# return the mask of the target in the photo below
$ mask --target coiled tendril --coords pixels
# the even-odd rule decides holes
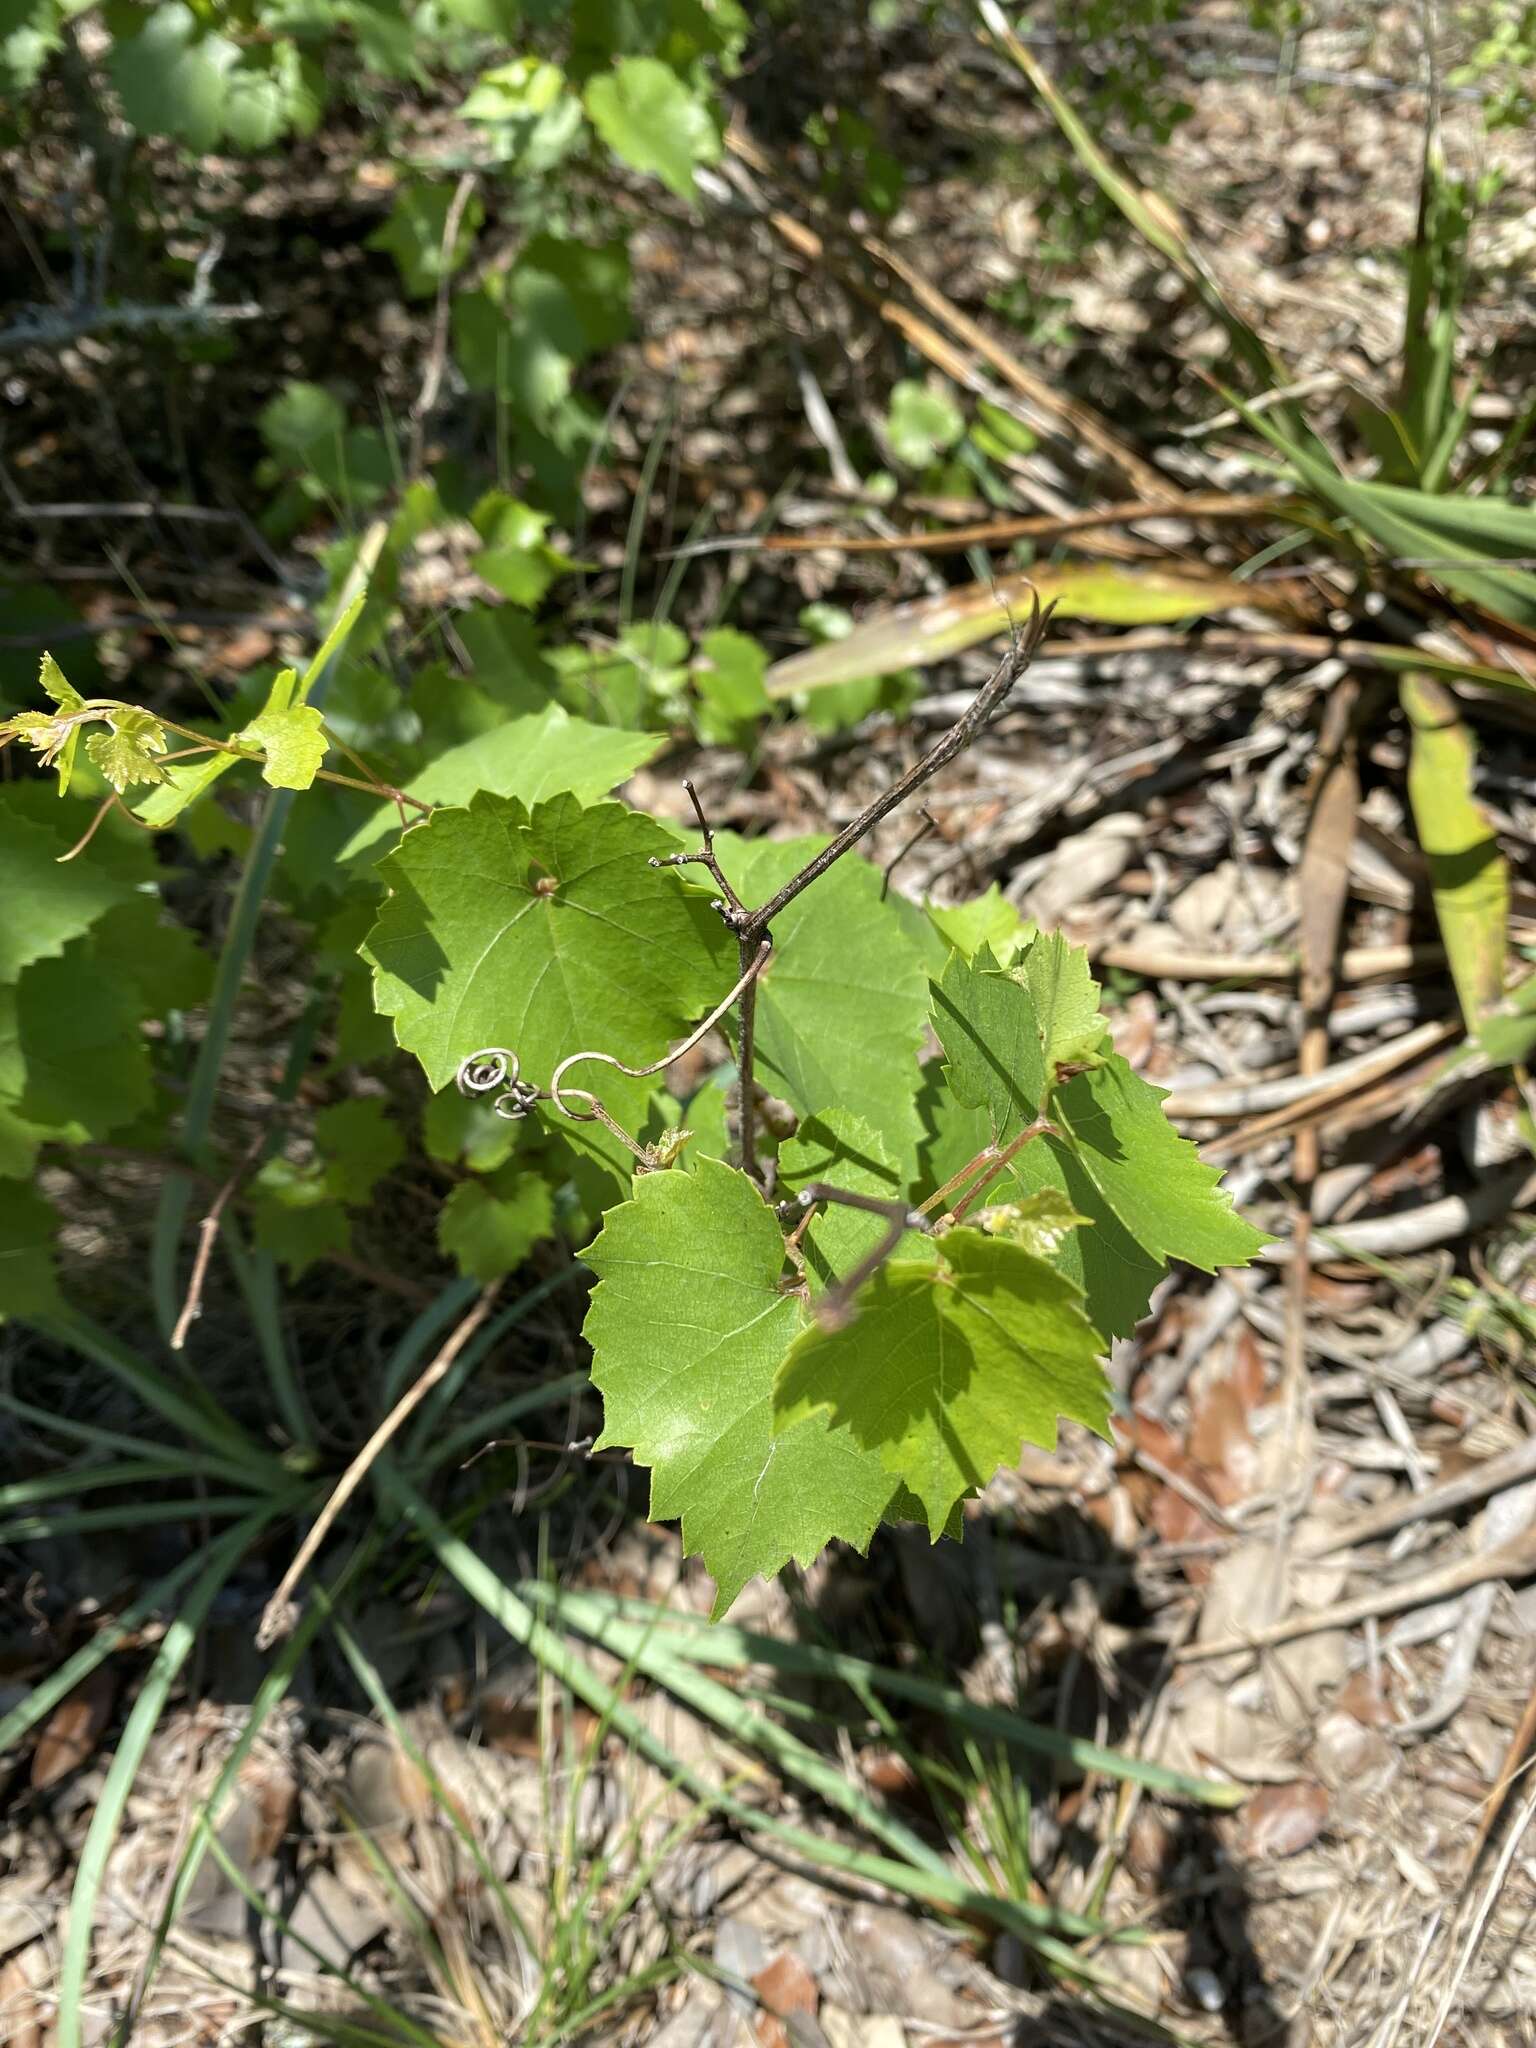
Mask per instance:
[[[548,1100],[572,1122],[601,1122],[648,1168],[655,1164],[652,1153],[619,1125],[596,1094],[564,1083],[564,1077],[575,1064],[598,1061],[636,1079],[655,1074],[695,1046],[718,1023],[765,966],[773,949],[767,937],[759,943],[755,956],[734,987],[699,1025],[679,1044],[649,1065],[632,1066],[603,1051],[582,1051],[566,1057],[556,1068],[547,1091],[521,1079],[517,1053],[504,1048],[483,1048],[460,1061],[455,1084],[466,1098],[495,1094],[494,1113],[511,1121],[526,1117],[537,1101]],[[584,1110],[573,1106],[578,1102],[588,1105]]]
[[[471,1098],[494,1093],[493,1112],[506,1120],[519,1120],[527,1116],[541,1095],[535,1084],[520,1079],[520,1065],[516,1052],[494,1047],[479,1050],[462,1060],[457,1070],[456,1085],[460,1093]]]

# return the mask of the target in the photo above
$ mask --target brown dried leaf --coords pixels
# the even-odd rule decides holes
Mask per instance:
[[[48,1717],[33,1753],[29,1780],[34,1791],[47,1789],[83,1765],[93,1753],[110,1718],[118,1687],[118,1678],[109,1663],[104,1663],[71,1690]]]
[[[1256,1860],[1289,1857],[1302,1851],[1318,1838],[1327,1821],[1330,1802],[1323,1785],[1309,1779],[1297,1779],[1285,1784],[1264,1787],[1244,1806],[1240,1839],[1242,1855]]]
[[[789,2048],[790,2036],[783,2022],[792,2014],[816,2015],[819,1999],[818,1986],[803,1962],[792,1950],[784,1950],[752,1978],[753,1987],[762,2003],[762,2008],[754,2015],[753,2029],[760,2048]]]

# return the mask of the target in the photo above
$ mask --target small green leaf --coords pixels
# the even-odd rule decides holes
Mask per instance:
[[[310,788],[323,762],[328,743],[322,730],[322,713],[314,706],[298,703],[285,710],[265,710],[237,736],[242,741],[263,747],[265,758],[262,768],[263,778],[271,787],[298,790]]]
[[[1107,1436],[1112,1394],[1099,1358],[1103,1341],[1083,1313],[1081,1293],[1062,1273],[1015,1241],[960,1227],[939,1240],[936,1261],[891,1260],[860,1293],[855,1320],[839,1331],[807,1330],[794,1344],[774,1383],[775,1426],[787,1430],[820,1413],[872,1454],[922,1502],[934,1539],[943,1533],[956,1502],[987,1483],[1000,1466],[1016,1463],[1025,1441],[1053,1450],[1063,1415]]]
[[[946,1054],[945,1081],[961,1109],[975,1113],[951,1141],[943,1137],[951,1115],[941,1101],[930,1112],[939,1147],[929,1144],[932,1172],[941,1180],[964,1164],[973,1139],[1002,1148],[1045,1113],[1054,1128],[1024,1145],[994,1185],[994,1202],[1055,1188],[1092,1226],[1075,1232],[1061,1258],[1064,1271],[1082,1283],[1092,1321],[1109,1336],[1126,1335],[1144,1312],[1165,1260],[1178,1257],[1208,1270],[1249,1261],[1268,1240],[1235,1214],[1214,1170],[1203,1165],[1194,1146],[1179,1137],[1160,1108],[1161,1093],[1140,1080],[1118,1056],[1092,1052],[1094,1070],[1060,1078],[1058,1052],[1088,1045],[1093,1031],[1085,1010],[1086,956],[1060,953],[1058,941],[1037,939],[1010,971],[999,970],[986,948],[970,964],[954,953],[934,991],[933,1025]]]
[[[345,1208],[330,1191],[326,1173],[319,1164],[301,1167],[281,1157],[266,1162],[251,1184],[253,1235],[258,1246],[282,1263],[290,1279],[294,1281],[325,1255],[350,1250],[350,1226]]]
[[[40,662],[39,685],[61,711],[69,713],[81,710],[84,700],[69,682],[53,655],[45,652]]]
[[[700,1554],[717,1581],[716,1614],[724,1612],[751,1576],[774,1573],[792,1558],[807,1564],[835,1537],[864,1548],[897,1489],[876,1454],[861,1449],[847,1431],[833,1432],[822,1414],[776,1431],[772,1409],[773,1376],[805,1318],[800,1302],[780,1288],[785,1241],[773,1213],[745,1174],[703,1158],[692,1169],[640,1176],[632,1199],[606,1213],[601,1234],[584,1256],[599,1277],[584,1326],[606,1415],[599,1447],[628,1446],[652,1474],[650,1512],[654,1518],[682,1517],[684,1548]]]
[[[115,39],[106,61],[128,122],[143,136],[163,135],[178,138],[195,152],[211,151],[223,133],[228,77],[241,58],[237,45],[216,33],[203,33],[195,12],[181,0],[168,0],[153,11],[137,34]]]
[[[711,744],[748,744],[756,721],[770,713],[773,707],[762,684],[767,665],[766,653],[757,641],[732,628],[719,628],[701,637],[690,674],[701,704],[696,720],[701,739]]]
[[[517,1270],[534,1244],[553,1233],[553,1201],[548,1182],[537,1172],[523,1172],[491,1185],[481,1181],[466,1181],[454,1189],[443,1206],[438,1224],[438,1241],[444,1252],[453,1258],[460,1272],[484,1284]]]
[[[654,173],[683,200],[691,200],[695,194],[694,173],[696,165],[714,163],[720,157],[720,140],[705,103],[689,91],[671,68],[656,58],[622,57],[611,72],[594,77],[587,83],[584,98],[587,113],[602,140],[626,163],[638,171]]]
[[[471,560],[472,569],[514,604],[530,609],[537,607],[554,578],[578,567],[577,562],[544,540],[551,518],[502,492],[491,492],[475,507],[474,524],[488,545]]]
[[[280,396],[269,402],[259,414],[258,425],[268,447],[290,467],[309,468],[320,453],[333,456],[345,433],[347,424],[345,410],[331,393],[315,383],[296,381],[288,384]]]
[[[366,1202],[378,1181],[404,1159],[407,1147],[383,1100],[376,1097],[359,1097],[328,1106],[315,1119],[315,1145],[324,1167],[329,1192],[351,1207]]]
[[[134,782],[160,783],[167,772],[156,757],[166,751],[168,743],[165,730],[158,720],[144,710],[124,706],[109,713],[109,729],[92,733],[86,741],[86,754],[104,778],[120,795]]]
[[[1015,952],[1032,936],[1035,929],[1004,896],[995,882],[981,896],[953,905],[926,904],[927,916],[946,943],[969,959],[983,946],[988,947],[1000,964],[1007,964]]]
[[[1002,1203],[982,1211],[978,1219],[980,1227],[990,1235],[1001,1236],[1021,1245],[1038,1259],[1056,1260],[1078,1227],[1091,1224],[1091,1219],[1077,1212],[1063,1192],[1047,1185],[1021,1201]]]
[[[1107,1028],[1099,1008],[1100,988],[1092,979],[1085,950],[1071,945],[1060,933],[1040,933],[1029,944],[1012,971],[1030,993],[1040,1038],[1047,1085],[1052,1084],[1063,1065],[1096,1064],[1100,1047],[1107,1037]]]
[[[921,957],[909,942],[901,917],[882,896],[879,871],[856,857],[838,862],[773,920],[774,956],[758,981],[756,1041],[759,1079],[804,1117],[840,1108],[862,1119],[881,1136],[904,1166],[911,1165],[920,1131],[916,1110],[917,1062],[925,1031],[926,983]],[[745,903],[765,902],[827,842],[821,839],[745,842],[723,833],[715,842],[723,867]]]
[[[517,799],[528,808],[567,792],[584,804],[604,796],[655,755],[665,743],[665,735],[617,730],[572,717],[559,705],[549,705],[536,715],[512,719],[441,754],[430,766],[406,785],[407,794],[439,807],[463,806],[481,791]],[[383,802],[371,818],[352,835],[337,858],[351,862],[399,833],[399,817],[393,806]]]
[[[885,428],[893,456],[908,467],[922,470],[932,463],[937,454],[955,445],[964,433],[964,421],[958,408],[948,393],[916,380],[901,380],[894,386]]]
[[[27,1079],[17,1107],[23,1117],[40,1125],[77,1126],[88,1137],[100,1138],[140,1117],[153,1104],[154,1088],[148,1049],[141,1032],[144,1011],[132,984],[104,975],[89,936],[74,940],[58,958],[38,960],[22,974],[15,993],[18,1044]]]

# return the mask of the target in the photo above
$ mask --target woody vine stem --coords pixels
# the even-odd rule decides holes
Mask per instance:
[[[685,783],[704,841],[695,853],[671,855],[651,862],[653,866],[704,865],[722,892],[711,904],[738,943],[741,979],[738,1014],[742,1169],[755,1180],[761,1182],[756,1153],[755,1048],[756,975],[751,971],[763,945],[772,946],[771,923],[791,902],[964,750],[998,711],[1034,656],[1054,607],[1041,608],[1036,597],[1026,626],[1016,630],[1003,660],[963,714],[926,755],[861,812],[766,903],[750,911],[741,902],[715,857],[712,833],[691,783]]]
[[[578,1063],[601,1062],[635,1078],[659,1072],[700,1040],[735,1007],[738,1013],[741,1167],[756,1184],[765,1185],[756,1140],[755,1021],[757,982],[773,956],[772,920],[966,748],[999,710],[1034,656],[1052,613],[1035,599],[1027,625],[1014,631],[1007,654],[960,718],[920,760],[869,805],[761,906],[745,906],[717,859],[713,832],[692,781],[684,782],[702,838],[697,850],[652,858],[651,867],[704,866],[720,891],[710,904],[738,945],[739,979],[719,1004],[681,1043],[647,1066],[631,1066],[600,1050],[579,1051],[562,1059],[546,1089],[521,1078],[516,1052],[488,1047],[465,1058],[458,1070],[458,1087],[468,1095],[493,1094],[496,1113],[514,1119],[526,1116],[538,1101],[547,1100],[573,1121],[600,1121],[635,1155],[643,1172],[671,1162],[667,1147],[644,1147],[618,1124],[595,1093],[567,1084],[565,1077]],[[990,1146],[933,1200],[948,1194],[981,1167],[991,1167],[942,1223],[958,1218],[1022,1142],[1038,1134],[1042,1124],[1021,1135],[1003,1156]],[[908,1212],[902,1204],[880,1204],[892,1224],[889,1242],[859,1269],[857,1279],[865,1278],[907,1228],[930,1229],[924,1212]],[[818,1184],[812,1201],[852,1199]]]

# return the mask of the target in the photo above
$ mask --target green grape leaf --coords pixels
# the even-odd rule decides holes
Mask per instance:
[[[1079,1162],[1136,1242],[1157,1257],[1180,1260],[1206,1271],[1250,1262],[1271,1238],[1238,1215],[1221,1187],[1219,1170],[1204,1165],[1195,1146],[1178,1135],[1160,1106],[1166,1093],[1142,1080],[1117,1053],[1092,1072],[1076,1077],[1057,1090],[1052,1110]]]
[[[156,757],[166,751],[168,743],[164,727],[147,711],[127,706],[112,710],[108,730],[93,732],[86,741],[86,754],[104,778],[120,795],[135,782],[159,783],[167,772]]]
[[[512,603],[527,609],[536,608],[556,577],[581,566],[544,538],[552,518],[501,491],[488,492],[475,508],[472,521],[486,545],[470,562],[476,573]]]
[[[419,1058],[434,1089],[446,1085],[465,1056],[485,1046],[507,1046],[519,1055],[524,1076],[545,1086],[559,1061],[581,1049],[596,1048],[634,1065],[656,1059],[723,995],[734,977],[723,930],[700,896],[680,885],[675,871],[651,870],[647,860],[673,852],[676,840],[655,822],[616,803],[585,807],[568,794],[528,810],[514,799],[481,794],[465,809],[444,810],[407,832],[379,869],[392,891],[363,949],[375,968],[375,1007],[395,1020],[396,1040]],[[601,1066],[573,1072],[571,1083],[603,1094]]]
[[[324,386],[295,380],[264,407],[258,417],[259,429],[270,450],[290,468],[310,468],[317,457],[334,456],[346,432],[347,416],[339,401]]]
[[[1087,1053],[1099,1063],[1087,1072],[1072,1072],[1073,1056],[1093,1043],[1086,961],[1058,940],[1038,938],[1012,970],[1001,971],[984,948],[970,964],[953,955],[941,983],[934,985],[934,1027],[946,1054],[945,1079],[959,1103],[984,1115],[987,1137],[1002,1147],[1045,1112],[1056,1130],[1025,1145],[1010,1164],[1009,1176],[1027,1196],[1046,1186],[1057,1188],[1094,1225],[1073,1240],[1092,1317],[1111,1335],[1125,1334],[1144,1309],[1163,1262],[1175,1257],[1208,1270],[1249,1261],[1268,1239],[1235,1214],[1214,1170],[1203,1165],[1194,1146],[1178,1136],[1160,1108],[1161,1092],[1141,1081],[1117,1054]]]
[[[710,743],[749,746],[756,723],[773,709],[763,685],[768,656],[758,641],[727,626],[710,632],[701,637],[690,673],[700,702],[695,721],[701,738]]]
[[[281,1156],[266,1162],[250,1184],[250,1196],[253,1236],[258,1247],[282,1263],[290,1279],[295,1280],[327,1254],[350,1250],[350,1225],[344,1205],[332,1194],[324,1168],[317,1164],[301,1167]]]
[[[464,806],[480,791],[517,799],[528,808],[565,793],[584,803],[593,803],[625,780],[664,746],[667,736],[602,727],[574,717],[552,703],[535,716],[511,719],[443,753],[405,788],[407,794],[440,807]],[[353,862],[399,830],[398,812],[383,802],[375,813],[344,845],[338,859]]]
[[[891,1200],[902,1199],[901,1173],[884,1142],[862,1119],[835,1109],[808,1120],[779,1148],[776,1191],[784,1197],[796,1194],[809,1183],[824,1182],[849,1192]],[[886,1237],[888,1226],[883,1218],[845,1206],[827,1204],[820,1208],[800,1241],[813,1296],[847,1274]],[[931,1258],[930,1241],[914,1230],[896,1246],[897,1256]]]
[[[263,747],[265,758],[262,767],[263,779],[274,788],[301,790],[310,788],[324,759],[328,743],[322,729],[322,715],[318,708],[305,704],[295,704],[283,709],[266,709],[238,735],[239,740]]]
[[[424,1106],[422,1121],[423,1145],[428,1157],[448,1165],[463,1164],[475,1173],[490,1173],[507,1163],[518,1146],[520,1135],[528,1129],[527,1121],[517,1121],[497,1115],[492,1097],[466,1097],[454,1086],[432,1095]]]
[[[525,1172],[512,1176],[505,1185],[466,1180],[453,1190],[444,1204],[438,1223],[438,1242],[443,1251],[454,1260],[460,1272],[484,1284],[517,1270],[534,1244],[553,1233],[553,1199],[549,1185],[540,1173]]]
[[[35,750],[42,766],[55,766],[58,774],[58,794],[62,797],[68,793],[82,726],[71,721],[84,707],[84,700],[68,681],[52,655],[45,652],[41,659],[38,683],[57,708],[57,715],[25,710],[0,722],[0,738],[13,735]]]
[[[63,828],[51,829],[26,816],[11,791],[0,804],[0,901],[5,907],[0,919],[0,983],[12,982],[32,962],[57,955],[107,911],[127,901],[133,892],[129,878],[83,856],[61,865],[58,857],[69,849],[70,837]]]
[[[601,1233],[584,1256],[599,1276],[584,1327],[594,1355],[593,1378],[606,1404],[600,1447],[627,1446],[652,1473],[650,1512],[654,1518],[681,1518],[685,1549],[701,1554],[717,1583],[716,1615],[728,1607],[751,1576],[774,1573],[792,1558],[808,1564],[835,1537],[864,1548],[897,1489],[877,1458],[818,1415],[776,1433],[772,1411],[773,1376],[806,1315],[800,1300],[780,1288],[784,1237],[773,1213],[747,1176],[714,1160],[700,1159],[691,1172],[661,1172],[638,1178],[632,1199],[607,1212]]]
[[[324,1166],[328,1190],[343,1202],[354,1207],[366,1202],[377,1182],[403,1160],[407,1148],[382,1099],[376,1097],[360,1097],[334,1104],[321,1111],[315,1119],[315,1146]]]
[[[173,762],[163,767],[159,784],[135,805],[134,815],[155,830],[163,830],[178,819],[184,811],[238,763],[240,756],[219,752],[202,759]]]
[[[51,653],[45,652],[40,659],[39,686],[62,712],[69,713],[80,711],[85,701],[64,675],[62,669]]]
[[[853,855],[838,862],[773,920],[774,955],[758,981],[756,1040],[758,1078],[805,1117],[838,1107],[860,1117],[882,1136],[903,1167],[910,1165],[921,1132],[915,1106],[918,1055],[925,1035],[927,999],[922,957],[909,943],[902,919],[881,894],[881,875],[867,862]],[[746,842],[720,833],[715,844],[725,872],[747,905],[765,902],[827,842],[821,839]]]
[[[1032,938],[1036,928],[1023,919],[994,882],[982,895],[953,905],[925,904],[929,920],[947,945],[970,959],[985,945],[998,960],[1006,964],[1020,947]]]
[[[694,198],[694,166],[718,161],[721,142],[705,103],[687,89],[674,71],[657,58],[638,56],[621,58],[610,72],[592,78],[585,87],[584,104],[595,129],[610,149],[634,170],[653,173],[684,201]]]
[[[1100,988],[1092,979],[1085,950],[1071,945],[1060,933],[1039,933],[1031,941],[1012,971],[1022,980],[1032,998],[1047,1078],[1053,1081],[1063,1067],[1097,1063],[1100,1047],[1107,1039],[1107,1026],[1100,1010]]]
[[[1054,1255],[1055,1263],[1084,1291],[1090,1320],[1109,1337],[1128,1336],[1145,1313],[1153,1290],[1165,1270],[1163,1264],[1137,1245],[1067,1147],[1047,1135],[1026,1145],[980,1196],[980,1204],[1027,1203],[1037,1195],[1050,1194],[1087,1219],[1091,1226],[1070,1231]],[[992,1142],[992,1121],[984,1108],[963,1103],[942,1081],[937,1063],[926,1067],[918,1101],[925,1132],[917,1187],[922,1197],[944,1185]],[[963,1190],[949,1197],[952,1206]]]
[[[60,1219],[52,1207],[31,1189],[18,1181],[0,1182],[0,1317],[43,1315],[61,1307],[54,1262],[54,1248]]]
[[[162,918],[158,897],[138,894],[129,901],[105,913],[90,932],[90,946],[95,971],[107,981],[136,991],[141,1016],[162,1016],[172,1010],[194,1009],[208,999],[215,963],[190,930]]]
[[[25,1062],[19,1047],[16,1014],[16,992],[14,986],[0,986],[0,1180],[30,1178],[41,1144],[59,1134],[55,1130],[31,1122],[20,1115],[15,1106],[25,1086]]]
[[[154,1102],[150,1054],[140,1031],[143,1015],[136,988],[103,974],[90,936],[72,941],[59,957],[38,960],[22,974],[16,990],[17,1040],[27,1079],[16,1108],[24,1118],[42,1125],[78,1126],[84,1135],[98,1139],[141,1116]]]
[[[894,386],[885,429],[891,452],[901,464],[918,469],[927,467],[939,453],[959,442],[964,430],[963,417],[951,397],[919,380],[901,380]]]
[[[1107,1437],[1112,1394],[1099,1357],[1104,1342],[1084,1314],[1080,1292],[1058,1269],[1011,1240],[962,1227],[938,1240],[936,1260],[890,1260],[859,1293],[855,1320],[838,1330],[808,1329],[796,1340],[775,1380],[774,1409],[777,1428],[792,1429],[821,1414],[873,1455],[921,1501],[933,1537],[943,1533],[957,1501],[987,1482],[1001,1465],[1016,1463],[1024,1441],[1054,1449],[1060,1417],[1068,1417]]]

